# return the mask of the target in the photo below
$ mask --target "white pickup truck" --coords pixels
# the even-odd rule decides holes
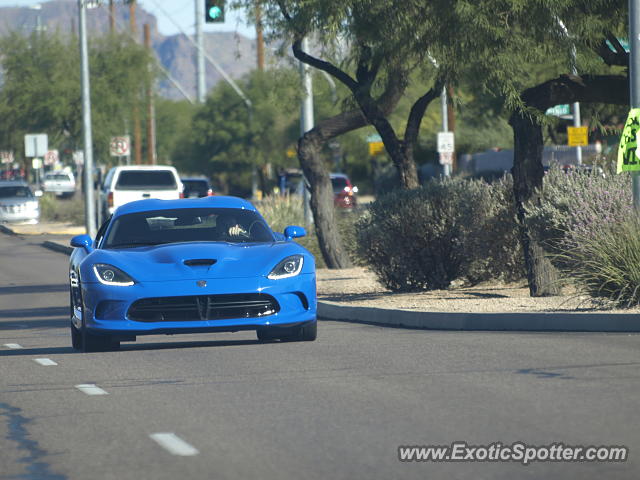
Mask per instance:
[[[103,219],[111,215],[116,208],[128,202],[149,198],[164,199],[177,199],[183,197],[183,186],[175,167],[154,165],[144,166],[137,165],[133,166],[119,166],[111,168],[105,176],[100,193],[100,201]]]
[[[64,171],[56,171],[52,172],[49,172],[44,175],[42,183],[42,187],[45,192],[51,193],[61,197],[70,197],[74,195],[76,187],[75,179],[73,173]]]

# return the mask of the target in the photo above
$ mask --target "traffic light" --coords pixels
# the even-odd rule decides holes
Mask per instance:
[[[205,0],[205,23],[223,23],[225,20],[225,0]]]

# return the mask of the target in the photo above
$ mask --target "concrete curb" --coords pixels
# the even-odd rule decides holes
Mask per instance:
[[[73,247],[69,246],[66,246],[55,242],[47,241],[42,242],[42,246],[51,250],[69,255],[71,255],[72,251],[73,251]]]
[[[440,330],[524,331],[600,332],[640,332],[640,314],[584,313],[492,313],[424,312],[341,305],[337,303],[318,301],[318,317],[322,319],[362,323],[384,326]]]
[[[0,224],[0,232],[10,235],[16,235],[16,233],[11,229],[2,224]]]

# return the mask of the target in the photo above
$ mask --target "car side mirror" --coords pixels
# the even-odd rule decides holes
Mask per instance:
[[[299,226],[287,226],[284,230],[284,235],[286,239],[287,240],[291,240],[294,238],[298,238],[306,236],[306,232],[304,228]]]
[[[90,236],[86,234],[83,234],[72,237],[70,244],[73,247],[80,248],[84,248],[87,253],[89,253],[93,250],[92,246],[93,242]]]

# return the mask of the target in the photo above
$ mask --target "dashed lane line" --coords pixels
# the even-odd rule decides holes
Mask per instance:
[[[43,366],[53,366],[58,365],[56,362],[48,358],[37,358],[33,359],[35,362]]]
[[[197,449],[189,444],[173,433],[156,433],[148,435],[162,447],[174,455],[181,456],[193,456],[199,453]]]
[[[80,385],[75,385],[75,388],[88,395],[108,395],[108,392],[107,392],[101,388],[96,386],[95,384],[78,384]]]
[[[19,344],[15,343],[6,343],[8,344],[4,344],[4,346],[10,349],[20,349],[24,348]]]

